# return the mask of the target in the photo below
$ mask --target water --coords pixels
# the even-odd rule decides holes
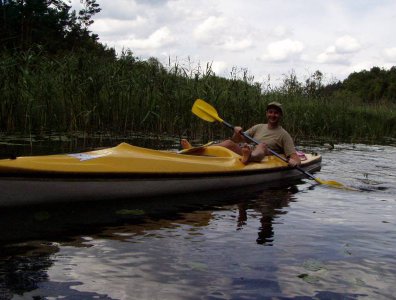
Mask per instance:
[[[322,179],[339,181],[358,190],[350,191],[316,185],[310,180],[304,180],[288,186],[243,190],[106,204],[24,208],[2,211],[0,225],[0,299],[396,299],[396,263],[396,168],[394,163],[396,146],[379,146],[340,144],[330,151],[320,146],[305,146],[305,150],[320,152],[323,156],[323,169],[315,175]]]

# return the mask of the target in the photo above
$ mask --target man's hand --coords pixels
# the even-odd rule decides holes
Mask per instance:
[[[240,135],[243,129],[241,129],[243,128],[239,126],[235,126],[234,129],[234,134],[239,134]]]
[[[297,154],[295,153],[293,153],[288,160],[288,165],[292,167],[300,166],[301,165],[301,161]]]
[[[243,131],[242,127],[238,126],[235,126],[234,128],[234,132],[232,137],[231,140],[236,143],[243,142],[244,140],[244,136],[243,138],[242,131]]]
[[[288,161],[288,165],[292,167],[295,167],[301,164],[300,162],[292,158],[291,157]]]

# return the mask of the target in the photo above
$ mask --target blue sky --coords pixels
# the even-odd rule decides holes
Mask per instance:
[[[129,0],[97,0],[102,10],[96,17],[91,30],[99,35],[100,41],[118,50],[129,49],[139,58],[146,59],[152,56],[158,58],[165,66],[176,63],[188,69],[196,69],[210,63],[216,74],[227,77],[233,69],[240,73],[247,68],[249,75],[254,76],[256,82],[275,85],[292,72],[302,81],[319,69],[324,75],[325,81],[344,80],[350,73],[377,66],[387,69],[396,64],[396,36],[394,28],[396,24],[396,0],[334,0],[330,1],[312,0]],[[80,0],[73,0],[74,7],[78,8]]]

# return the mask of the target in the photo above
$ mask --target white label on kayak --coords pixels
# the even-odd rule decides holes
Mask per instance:
[[[106,156],[110,154],[110,152],[103,152],[97,153],[92,152],[88,153],[84,153],[68,154],[68,156],[76,158],[80,160],[80,161],[84,161],[98,158]]]

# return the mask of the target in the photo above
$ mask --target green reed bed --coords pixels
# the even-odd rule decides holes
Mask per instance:
[[[284,126],[298,139],[323,139],[329,141],[345,141],[354,142],[363,141],[375,143],[376,142],[381,142],[387,137],[395,137],[396,131],[396,108],[394,104],[380,105],[367,105],[347,102],[347,99],[329,100],[307,99],[300,98],[296,99],[285,99],[284,103],[286,112],[284,119]]]
[[[65,56],[51,57],[38,53],[28,52],[16,54],[3,52],[0,56],[0,131],[8,133],[17,132],[29,133],[54,131],[70,133],[80,131],[90,134],[97,132],[111,132],[124,135],[139,132],[206,140],[225,137],[230,134],[229,130],[218,124],[212,124],[202,121],[191,113],[191,107],[196,98],[201,98],[212,104],[218,111],[222,118],[236,125],[240,125],[246,128],[256,123],[265,121],[265,108],[267,103],[275,100],[283,103],[285,111],[284,125],[296,139],[313,138],[326,138],[349,141],[363,139],[375,140],[385,136],[396,137],[396,116],[395,105],[387,103],[381,105],[369,106],[340,94],[328,98],[304,93],[303,85],[299,93],[289,91],[283,87],[262,92],[261,87],[244,73],[228,79],[215,76],[208,65],[204,68],[188,69],[176,64],[165,69],[155,58],[144,61],[137,60],[129,53],[125,53],[117,59],[98,57],[85,54],[70,54]]]

